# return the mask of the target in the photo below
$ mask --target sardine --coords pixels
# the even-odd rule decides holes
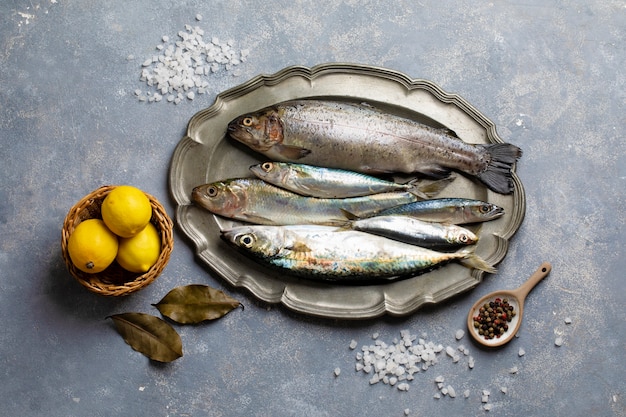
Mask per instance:
[[[431,127],[415,121],[378,110],[371,106],[346,102],[310,100],[300,100],[281,103],[249,114],[241,115],[228,124],[229,136],[274,161],[292,162],[343,169],[371,174],[392,173],[419,173],[436,178],[444,178],[454,169],[480,181],[495,192],[506,194],[513,192],[512,167],[522,154],[521,149],[509,143],[484,144],[470,144],[460,139],[450,130]]]
[[[341,231],[334,227],[305,225],[287,226],[272,226],[253,225],[236,227],[222,232],[222,237],[248,254],[268,265],[286,270],[295,275],[317,279],[348,283],[363,280],[375,280],[379,279],[392,280],[417,274],[452,261],[457,261],[467,267],[495,273],[495,268],[473,253],[474,247],[468,247],[452,253],[439,252],[358,231]]]
[[[370,216],[382,210],[415,201],[419,198],[408,192],[381,193],[369,196],[340,199],[326,199],[302,196],[267,183],[257,178],[239,178],[220,181],[195,187],[192,192],[192,200],[197,204],[215,214],[228,218],[267,225],[312,224],[338,225],[345,223],[345,216],[341,210],[347,210],[359,217]]]
[[[455,247],[474,244],[478,242],[478,236],[471,231],[463,227],[455,225],[432,222],[428,222],[407,216],[393,215],[387,216],[375,216],[370,218],[360,219],[355,219],[347,223],[346,226],[352,229],[386,237],[392,239],[411,244],[439,250],[449,249]]]
[[[408,191],[423,199],[432,198],[448,185],[448,180],[442,180],[425,183],[416,179],[404,184],[400,184],[357,172],[340,169],[314,166],[303,164],[280,162],[266,162],[250,166],[250,170],[258,177],[269,183],[302,195],[321,198],[341,198],[365,196],[385,192]]]
[[[442,198],[437,199],[418,201],[398,206],[383,210],[376,214],[377,216],[400,215],[408,216],[425,221],[453,224],[465,224],[483,222],[489,221],[504,215],[504,209],[494,204],[478,200],[459,198]]]

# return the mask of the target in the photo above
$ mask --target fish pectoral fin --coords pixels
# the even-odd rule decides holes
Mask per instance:
[[[311,250],[305,243],[296,241],[291,245],[287,247],[285,247],[293,252],[310,252]]]
[[[248,222],[259,224],[270,225],[272,225],[276,223],[271,219],[265,217],[250,213],[242,213],[242,214]]]
[[[280,155],[289,160],[297,160],[302,158],[306,156],[311,153],[311,150],[304,148],[296,146],[279,144],[275,144],[274,148]]]

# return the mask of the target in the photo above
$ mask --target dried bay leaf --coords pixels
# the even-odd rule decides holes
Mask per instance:
[[[205,285],[191,284],[193,285],[181,286],[173,289],[156,304],[153,304],[163,315],[180,324],[196,324],[208,320],[213,320],[222,317],[237,307],[241,306],[241,303],[227,295],[223,292]]]
[[[118,332],[133,349],[143,354],[153,360],[161,362],[170,362],[183,356],[182,347],[182,342],[178,334],[171,325],[159,318],[148,314],[140,313],[124,313],[115,315],[109,316],[113,321]]]

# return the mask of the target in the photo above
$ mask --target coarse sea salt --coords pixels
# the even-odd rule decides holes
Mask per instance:
[[[414,379],[416,374],[426,371],[438,363],[443,351],[455,363],[459,361],[461,357],[459,351],[468,356],[470,351],[464,346],[460,346],[456,349],[450,346],[445,347],[441,344],[425,340],[426,334],[419,338],[406,330],[401,330],[399,338],[394,338],[390,343],[383,340],[378,332],[372,334],[372,342],[355,353],[356,362],[355,367],[355,372],[362,372],[369,375],[369,384],[373,385],[381,382],[386,385],[394,386],[400,391],[408,391],[408,383]],[[435,380],[441,393],[449,395],[450,387],[443,384],[443,376],[439,375]],[[349,347],[352,351],[357,347],[357,340],[351,340]],[[473,368],[473,358],[469,357],[472,366]]]
[[[177,35],[178,39],[173,42],[167,34],[161,37],[162,42],[155,47],[158,54],[144,60],[141,65],[140,81],[146,84],[147,91],[135,90],[134,94],[140,102],[159,102],[165,96],[167,102],[178,104],[185,98],[190,101],[195,99],[198,94],[204,94],[208,92],[209,83],[205,77],[217,73],[229,73],[236,77],[242,73],[237,67],[248,59],[250,51],[247,49],[237,50],[234,40],[221,41],[218,37],[213,36],[210,41],[205,40],[204,32],[201,28],[187,24]],[[203,18],[198,14],[195,19],[199,21]]]

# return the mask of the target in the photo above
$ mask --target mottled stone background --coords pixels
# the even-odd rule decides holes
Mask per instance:
[[[176,1],[11,0],[0,3],[0,313],[5,327],[0,332],[0,414],[10,416],[403,416],[463,415],[484,416],[481,392],[489,389],[492,416],[626,416],[626,358],[624,255],[626,167],[625,124],[625,0],[566,1],[314,1]],[[174,253],[164,273],[154,284],[129,298],[109,299],[87,293],[66,271],[60,253],[61,226],[68,209],[85,194],[103,184],[131,183],[158,197],[173,215],[167,182],[169,161],[193,114],[211,105],[216,94],[262,73],[270,74],[290,65],[310,66],[335,61],[381,66],[435,82],[448,92],[460,94],[493,121],[501,137],[525,150],[517,169],[526,191],[527,215],[497,273],[471,292],[406,317],[344,322],[303,317],[278,306],[261,305],[249,293],[231,288],[196,261],[187,240],[177,231]],[[164,34],[173,38],[187,24],[200,26],[208,36],[234,40],[237,48],[251,50],[247,61],[239,66],[240,76],[222,73],[209,76],[210,92],[179,104],[138,102],[133,92],[146,87],[138,80],[143,60],[151,57]],[[128,348],[105,316],[130,310],[157,314],[151,306],[176,285],[203,283],[222,289],[247,306],[211,324],[179,328],[186,356],[169,365],[157,365]],[[439,364],[416,377],[406,394],[381,383],[370,387],[367,376],[355,373],[351,339],[369,345],[373,332],[389,343],[403,328],[446,346],[467,345],[477,365],[469,371],[466,357],[455,365],[442,354]],[[517,287],[543,261],[551,261],[554,271],[531,293],[520,337],[498,352],[482,351],[467,339],[453,339],[474,299],[494,289]],[[469,388],[471,397],[434,399],[438,374],[459,393]],[[553,344],[559,335],[565,340],[560,348]]]

